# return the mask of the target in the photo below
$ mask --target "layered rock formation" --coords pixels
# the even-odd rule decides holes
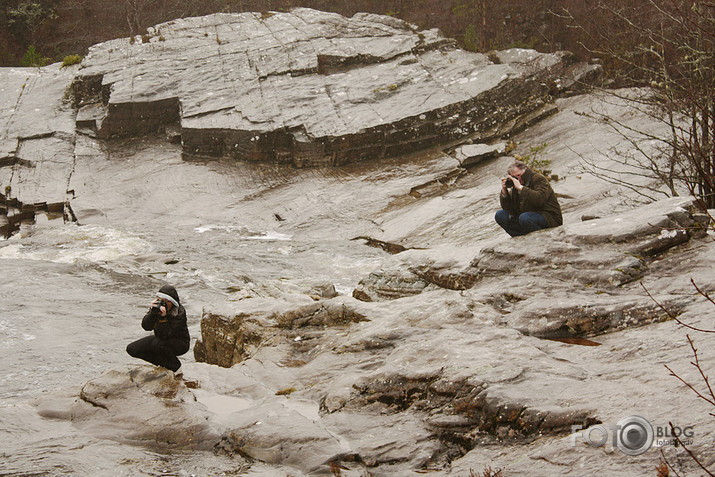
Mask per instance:
[[[73,77],[73,70],[62,70],[57,64],[41,70],[30,68],[0,68],[0,81],[2,85],[0,123],[0,235],[7,237],[18,228],[22,221],[33,220],[36,212],[40,211],[63,215],[72,221],[71,212],[67,202],[68,186],[74,163],[75,137],[74,110],[67,101],[67,88]]]
[[[589,324],[586,328],[561,322],[552,331],[563,328],[579,335],[596,334],[614,329],[606,323],[596,324],[596,315],[612,316],[617,310],[606,307],[605,303],[620,303],[622,312],[627,309],[633,312],[633,322],[617,320],[616,326],[632,326],[641,320],[655,320],[658,313],[656,304],[642,298],[643,307],[636,306],[620,293],[627,285],[642,279],[649,274],[649,266],[671,248],[687,242],[693,235],[702,237],[709,217],[698,212],[692,199],[675,198],[610,217],[573,224],[551,231],[539,232],[542,240],[528,240],[516,239],[486,248],[469,264],[430,262],[410,266],[379,270],[364,279],[353,292],[354,297],[364,301],[380,301],[412,296],[423,291],[438,288],[457,290],[471,289],[483,281],[491,283],[500,282],[513,291],[505,295],[505,302],[518,303],[527,299],[529,287],[539,279],[542,288],[549,282],[563,299],[549,301],[547,308],[556,310],[563,308],[561,315],[566,319],[568,315],[579,315]],[[592,296],[594,289],[609,293],[611,299],[598,299],[604,305],[596,305],[592,299],[585,300],[581,293],[586,288]],[[538,323],[539,313],[524,318],[525,323]],[[499,303],[498,297],[485,297],[490,302]],[[573,308],[568,312],[568,301],[574,302]],[[524,307],[533,309],[535,304],[525,303]],[[577,304],[585,301],[589,303],[586,307]],[[529,334],[545,334],[546,330]]]
[[[690,199],[674,198],[622,214],[535,233],[485,249],[465,267],[451,262],[405,260],[401,266],[379,270],[364,279],[354,293],[356,298],[341,297],[300,305],[300,298],[241,301],[232,308],[206,310],[202,322],[202,338],[195,348],[196,360],[248,370],[264,384],[291,385],[295,394],[321,404],[321,422],[335,432],[367,432],[356,422],[371,421],[385,439],[365,446],[356,442],[342,452],[382,475],[390,468],[438,469],[476,449],[496,444],[524,445],[544,436],[560,435],[606,421],[608,413],[598,407],[597,389],[608,390],[608,383],[597,376],[605,364],[563,363],[544,340],[598,347],[597,336],[658,323],[697,309],[677,264],[682,254],[669,255],[669,251],[694,239],[693,247],[711,247],[711,239],[705,235],[705,222]],[[651,299],[637,283],[661,275],[665,269],[678,276],[677,286],[657,283],[658,301]],[[253,363],[274,363],[278,368],[257,369]],[[689,269],[703,284],[702,268]],[[240,450],[251,440],[247,437],[234,446]],[[331,457],[341,463],[342,453]],[[409,436],[399,435],[409,428]]]
[[[416,27],[390,17],[359,13],[352,18],[306,9],[295,9],[288,13],[217,15],[171,21],[154,27],[145,36],[111,41],[92,47],[72,86],[78,107],[77,126],[95,128],[101,137],[136,135],[177,124],[185,155],[228,156],[246,160],[289,162],[297,166],[339,164],[407,153],[479,132],[487,134],[544,106],[552,97],[575,85],[573,81],[598,72],[598,68],[572,64],[567,54],[543,54],[522,50],[489,57],[457,49],[454,41],[443,37],[435,30],[418,31]]]
[[[0,116],[0,232],[7,236],[40,211],[63,214],[68,221],[75,220],[67,199],[72,197],[71,180],[75,159],[76,131],[105,138],[128,137],[164,131],[168,140],[180,142],[185,156],[210,156],[287,163],[297,166],[338,165],[361,160],[396,156],[469,136],[486,140],[512,134],[555,110],[549,103],[558,95],[573,91],[600,73],[597,65],[574,64],[567,53],[543,54],[528,50],[501,51],[489,56],[457,50],[455,42],[434,30],[422,31],[395,18],[359,13],[352,18],[308,9],[296,9],[289,13],[218,15],[177,20],[156,26],[144,36],[114,40],[93,47],[81,67],[15,68],[2,70],[4,112]]]
[[[712,296],[713,240],[705,232],[709,218],[694,209],[691,199],[677,198],[649,203],[579,171],[579,155],[605,162],[611,159],[596,147],[610,148],[619,138],[604,125],[591,123],[581,112],[604,107],[620,122],[642,128],[647,120],[626,105],[588,95],[551,100],[592,67],[568,64],[566,56],[515,50],[487,57],[463,52],[433,31],[421,32],[392,18],[358,15],[352,19],[301,9],[289,13],[224,15],[174,21],[157,27],[144,36],[99,44],[79,69],[1,70],[10,91],[2,97],[2,172],[7,234],[42,210],[56,210],[84,224],[107,224],[130,231],[147,246],[124,260],[104,259],[87,285],[124,297],[142,293],[158,278],[175,280],[195,317],[204,308],[193,356],[183,356],[185,379],[149,365],[122,366],[99,374],[77,390],[44,395],[34,402],[41,416],[67,421],[90,436],[160,449],[192,450],[192,459],[228,457],[230,471],[272,475],[472,475],[488,465],[509,475],[647,475],[659,463],[656,449],[635,457],[588,445],[575,430],[600,423],[608,427],[626,415],[643,414],[656,426],[698,424],[694,451],[708,461],[715,425],[701,418],[712,410],[693,397],[662,365],[685,372],[691,359],[684,332],[670,316],[702,328],[711,328],[712,304],[693,289],[691,279]],[[508,163],[507,136],[524,152],[529,145],[546,143],[565,220],[563,226],[510,240],[493,222],[499,179]],[[222,161],[182,161],[192,153],[271,162],[270,166]],[[709,339],[698,336],[701,364],[709,370],[715,361]],[[677,448],[666,446],[666,454],[688,472],[695,467]],[[360,159],[381,159],[335,168],[296,170],[291,165],[342,164]],[[445,146],[407,157],[385,157],[437,144]],[[121,305],[114,324],[133,319]],[[257,237],[272,245],[250,248],[245,243]],[[18,235],[19,246],[43,246]],[[77,111],[63,93],[71,85]],[[161,128],[165,135],[134,137]]]

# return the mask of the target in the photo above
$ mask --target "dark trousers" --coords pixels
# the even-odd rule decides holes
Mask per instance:
[[[518,218],[511,217],[508,211],[502,209],[497,212],[495,216],[496,221],[511,237],[524,235],[537,230],[548,228],[548,224],[545,218],[540,214],[533,212],[527,212],[520,214]]]
[[[189,346],[182,343],[176,340],[163,340],[153,335],[139,339],[129,344],[126,349],[128,354],[133,357],[145,360],[155,365],[164,367],[172,371],[176,371],[181,367],[181,363],[177,356],[183,354],[188,350]]]

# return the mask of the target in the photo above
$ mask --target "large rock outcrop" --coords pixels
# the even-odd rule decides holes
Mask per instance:
[[[93,47],[84,60],[73,85],[75,100],[79,108],[77,126],[95,128],[101,137],[136,135],[167,126],[178,126],[185,155],[231,156],[247,160],[288,162],[298,166],[336,164],[403,154],[476,133],[493,134],[508,123],[542,108],[555,95],[574,84],[573,80],[597,72],[599,68],[572,64],[567,53],[543,54],[525,50],[515,50],[490,57],[457,49],[454,41],[433,30],[418,31],[416,27],[394,18],[370,14],[356,14],[353,18],[301,8],[285,13],[220,14],[171,21],[151,28],[145,36],[113,40]]]
[[[0,136],[3,152],[0,170],[9,231],[47,209],[64,210],[67,220],[77,217],[82,226],[39,221],[0,245],[0,257],[13,258],[8,297],[20,314],[42,319],[34,348],[22,329],[14,349],[33,349],[26,360],[8,355],[12,367],[43,362],[36,379],[50,384],[87,383],[74,392],[46,392],[35,404],[44,421],[27,437],[25,413],[8,421],[15,408],[0,408],[0,423],[11,422],[10,473],[85,473],[99,461],[111,471],[213,475],[250,470],[257,475],[455,475],[471,475],[489,465],[509,475],[648,475],[661,455],[654,448],[637,458],[588,445],[572,430],[601,422],[607,427],[636,412],[657,425],[698,423],[693,451],[708,458],[715,429],[706,407],[663,367],[667,365],[697,384],[685,333],[670,315],[702,328],[712,327],[712,304],[693,289],[691,279],[712,297],[715,242],[698,228],[704,223],[688,199],[675,198],[646,205],[632,193],[578,172],[580,155],[597,162],[614,160],[594,148],[613,150],[624,141],[605,124],[591,122],[582,112],[606,107],[610,116],[632,128],[652,125],[627,103],[585,95],[549,100],[570,82],[549,81],[568,69],[564,56],[514,50],[485,57],[458,51],[435,32],[420,32],[394,19],[361,15],[351,19],[305,10],[269,15],[216,16],[166,23],[143,36],[99,45],[81,68],[4,69]],[[546,142],[566,225],[510,240],[493,221],[499,179],[514,154]],[[191,355],[183,355],[185,380],[145,364],[132,366],[117,339],[134,339],[140,328],[130,312],[145,308],[146,293],[161,279],[176,282],[188,310],[192,336],[200,336]],[[704,370],[715,365],[711,335],[695,337]],[[184,161],[185,156],[196,153],[282,162],[268,165],[232,160]],[[366,157],[382,158],[336,168],[295,169],[290,164],[341,163]],[[133,445],[168,451],[149,466],[126,455],[146,454]],[[464,136],[464,141],[399,158],[384,157]],[[80,452],[97,454],[95,445],[113,452],[85,465],[70,462]],[[69,432],[64,442],[46,452],[54,435],[40,432],[58,426]],[[667,446],[665,454],[692,469],[681,449]],[[78,331],[68,345],[45,335]],[[62,95],[72,83],[79,111]],[[132,136],[165,127],[166,135]],[[574,64],[573,74],[594,71]]]
[[[353,292],[354,297],[364,301],[393,300],[440,288],[467,290],[481,283],[477,293],[503,315],[499,320],[527,334],[545,337],[591,336],[666,319],[670,316],[639,290],[634,291],[627,285],[642,279],[650,272],[649,268],[670,249],[704,233],[703,215],[698,212],[691,198],[673,198],[610,217],[591,220],[537,233],[526,238],[518,238],[483,249],[470,263],[433,260],[420,263],[377,270],[362,280]],[[673,314],[679,314],[688,300],[673,295],[665,300]],[[538,294],[531,291],[538,281]],[[500,285],[503,293],[493,293]]]
[[[409,302],[369,304],[345,296],[316,302],[311,305],[297,305],[275,299],[269,312],[266,305],[251,304],[256,298],[204,312],[201,340],[194,349],[197,359],[232,368],[256,380],[257,385],[240,388],[242,396],[261,397],[265,407],[247,410],[241,422],[231,423],[231,429],[217,447],[223,452],[246,454],[265,462],[294,465],[307,472],[327,463],[388,468],[426,468],[443,466],[481,443],[508,442],[528,442],[543,435],[562,435],[575,426],[587,426],[601,420],[585,401],[559,404],[554,398],[535,398],[534,389],[558,381],[562,389],[575,389],[583,385],[583,370],[558,363],[540,351],[537,343],[513,330],[497,327],[484,318],[491,311],[468,297],[457,297],[443,290],[424,294]],[[310,420],[301,425],[302,432],[281,432],[304,418],[279,405],[285,395],[314,404],[316,411]],[[508,351],[512,359],[504,359],[503,339],[520,343]],[[315,455],[309,446],[323,441],[323,450]],[[283,426],[274,418],[283,414]],[[377,432],[379,437],[367,438]]]
[[[53,65],[40,70],[33,68],[0,68],[0,83],[3,87],[0,96],[0,236],[6,237],[19,228],[20,222],[34,219],[36,212],[64,215],[67,220],[72,220],[72,213],[68,201],[68,183],[73,171],[75,147],[75,112],[66,99],[67,88],[72,80],[74,70]]]
[[[329,165],[396,156],[467,137],[489,140],[511,135],[556,110],[551,103],[556,96],[570,92],[599,74],[598,65],[574,64],[568,52],[545,54],[517,49],[487,55],[465,52],[435,30],[419,31],[415,26],[387,16],[358,14],[349,19],[335,14],[300,8],[287,13],[218,14],[205,17],[174,20],[151,28],[146,35],[109,41],[93,47],[80,67],[10,68],[0,70],[0,79],[4,86],[0,98],[0,235],[9,236],[25,221],[33,221],[37,213],[61,214],[67,222],[77,220],[70,205],[75,193],[72,186],[75,162],[97,152],[85,150],[80,132],[104,138],[137,136],[162,131],[170,142],[180,142],[184,156],[215,156],[292,164],[296,166]]]
[[[608,376],[619,375],[620,358],[629,363],[633,356],[611,345],[612,359],[604,360],[600,335],[642,327],[653,341],[653,329],[646,327],[698,309],[683,283],[687,268],[675,266],[690,250],[711,247],[702,218],[688,198],[672,198],[609,217],[580,222],[487,247],[472,261],[423,260],[430,253],[408,255],[401,267],[377,271],[361,282],[354,297],[339,297],[300,305],[300,300],[270,299],[270,307],[254,298],[203,313],[201,341],[196,348],[196,359],[242,370],[280,393],[286,388],[294,396],[320,403],[322,426],[344,439],[345,455],[334,455],[330,462],[351,468],[369,468],[388,476],[391,469],[440,469],[473,455],[484,455],[484,448],[529,446],[544,436],[561,436],[614,418],[598,404],[610,400]],[[564,360],[558,343],[582,344],[584,361]],[[243,434],[225,441],[228,448],[250,448],[254,439],[262,443],[262,436]],[[651,281],[665,270],[677,276],[679,285]],[[658,302],[650,298],[637,283],[648,279],[658,293]],[[706,283],[699,267],[688,270]],[[603,362],[590,365],[589,355]],[[359,438],[377,433],[378,439]],[[296,458],[287,454],[283,463]]]

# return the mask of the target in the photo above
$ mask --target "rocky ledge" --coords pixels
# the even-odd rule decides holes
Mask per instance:
[[[391,17],[360,13],[350,18],[300,7],[287,13],[220,14],[172,21],[150,28],[146,35],[109,41],[93,47],[83,62],[73,84],[78,127],[95,129],[100,137],[137,135],[163,128],[182,144],[185,155],[228,156],[247,160],[288,162],[297,166],[343,164],[362,159],[395,156],[477,133],[486,136],[495,134],[504,124],[521,119],[544,107],[552,99],[599,72],[599,67],[573,63],[567,53],[545,54],[524,50],[513,50],[488,56],[459,50],[454,41],[443,37],[437,30],[418,30],[415,26]]]
[[[611,401],[608,390],[620,358],[630,367],[631,352],[611,344],[619,338],[600,340],[601,335],[668,321],[674,316],[692,316],[704,308],[683,276],[687,275],[711,288],[705,269],[682,257],[702,257],[712,249],[712,239],[705,234],[708,217],[698,212],[690,198],[673,198],[606,218],[585,221],[515,239],[485,249],[465,265],[408,257],[401,266],[378,270],[362,281],[352,297],[308,294],[252,299],[204,310],[201,338],[194,349],[197,360],[241,370],[277,394],[282,392],[320,404],[320,422],[336,435],[353,434],[342,442],[351,444],[324,460],[353,468],[356,461],[380,475],[389,475],[389,469],[443,469],[477,451],[483,456],[496,451],[495,445],[524,449],[545,436],[566,436],[574,429],[606,422],[611,413],[598,404]],[[255,431],[243,430],[222,441],[222,448],[260,458],[264,450],[255,448]],[[649,280],[659,300],[650,298],[638,283]],[[579,351],[563,353],[564,345],[583,349],[584,362],[573,358]],[[614,357],[607,359],[599,348],[604,342]],[[583,457],[583,449],[571,451]]]
[[[455,290],[486,289],[482,299],[494,307],[502,316],[499,320],[527,334],[551,338],[559,338],[592,336],[668,318],[662,310],[639,289],[633,290],[632,285],[647,277],[670,249],[686,243],[693,237],[704,237],[709,217],[697,209],[691,198],[674,198],[656,202],[640,208],[605,218],[598,218],[540,232],[482,249],[479,255],[466,264],[460,261],[428,260],[417,263],[401,264],[377,270],[363,279],[353,292],[354,297],[363,301],[381,301],[398,299],[441,288]],[[672,313],[679,314],[688,300],[671,297],[667,301]],[[493,294],[495,288],[510,291]]]
[[[486,56],[461,52],[435,31],[421,32],[392,18],[358,15],[350,19],[299,8],[291,13],[222,15],[158,25],[144,36],[97,45],[79,69],[0,70],[6,88],[0,120],[3,233],[43,209],[92,222],[106,210],[117,226],[149,224],[176,211],[187,229],[200,226],[197,215],[264,231],[267,219],[278,233],[317,243],[321,257],[355,238],[385,249],[375,270],[351,281],[351,293],[338,294],[322,272],[262,284],[236,275],[236,286],[208,297],[193,361],[184,359],[184,381],[164,370],[142,365],[107,371],[74,392],[44,395],[35,402],[42,417],[71,420],[76,427],[97,436],[167,449],[207,450],[234,458],[236,471],[269,466],[266,475],[474,475],[488,465],[509,475],[651,475],[659,461],[656,449],[635,457],[588,445],[575,430],[599,423],[609,427],[628,414],[643,414],[656,426],[697,424],[693,451],[711,468],[714,423],[702,417],[713,411],[666,371],[665,364],[698,384],[684,330],[671,317],[675,316],[698,328],[712,328],[712,303],[693,289],[693,282],[712,297],[715,241],[702,230],[708,219],[693,208],[691,199],[673,198],[644,205],[639,198],[578,171],[580,155],[603,162],[611,160],[596,149],[619,144],[606,125],[589,122],[581,112],[604,107],[620,122],[642,126],[647,122],[634,108],[586,95],[550,100],[571,85],[558,75],[596,72],[586,65],[569,65],[567,56],[515,50]],[[510,240],[493,222],[498,182],[509,160],[504,136],[511,136],[520,147],[548,142],[553,169],[562,178],[552,183],[564,207],[564,226]],[[302,171],[276,164],[269,168],[226,161],[181,161],[182,153],[308,164],[339,164],[367,157],[383,161]],[[203,187],[179,187],[149,200],[145,164],[157,162],[157,171]],[[107,137],[137,134],[160,128],[183,145],[150,138],[139,152]],[[711,336],[694,335],[705,371],[715,366]],[[444,149],[389,161],[384,156],[459,139]],[[680,449],[668,445],[666,455],[694,474],[694,465]],[[76,105],[63,95],[72,84]],[[135,203],[117,199],[121,195],[138,195]]]

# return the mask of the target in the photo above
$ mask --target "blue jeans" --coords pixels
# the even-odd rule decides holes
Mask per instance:
[[[508,211],[501,209],[495,215],[495,220],[511,237],[524,235],[537,230],[548,228],[548,224],[545,218],[540,214],[533,212],[526,212],[519,215],[518,219],[511,217]]]

